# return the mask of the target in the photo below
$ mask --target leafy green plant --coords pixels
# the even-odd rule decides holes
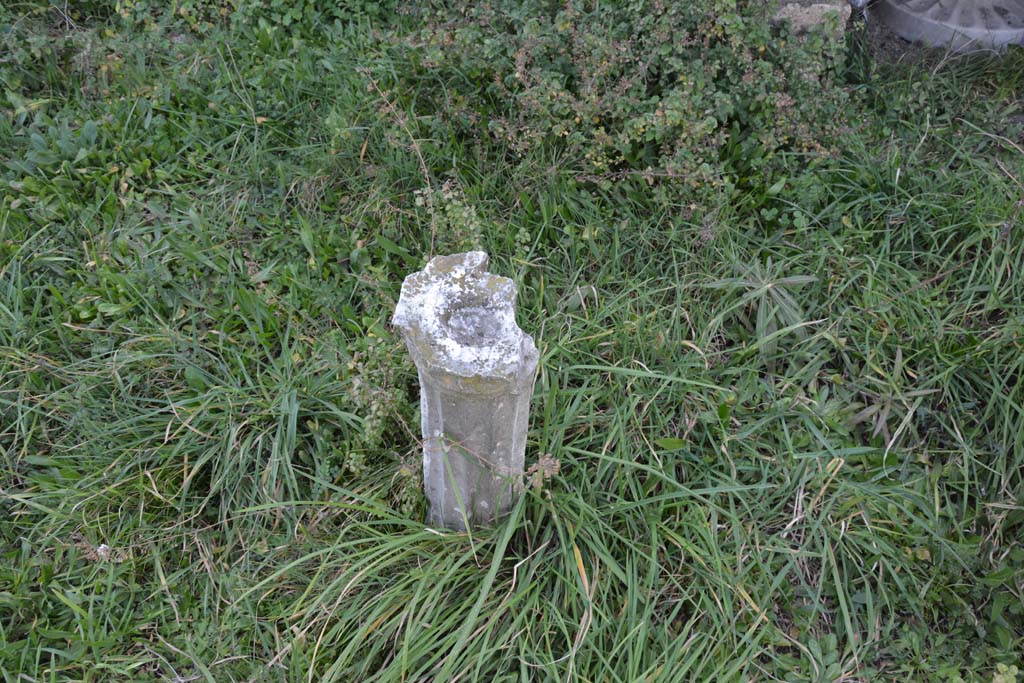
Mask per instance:
[[[717,280],[705,285],[709,289],[721,289],[731,292],[741,292],[739,299],[716,316],[710,328],[710,334],[714,334],[729,313],[739,312],[742,316],[750,309],[754,310],[753,332],[756,338],[759,351],[769,357],[775,354],[780,336],[792,334],[799,340],[806,339],[808,321],[799,304],[790,290],[815,282],[817,278],[809,275],[796,275],[782,276],[770,256],[763,265],[756,263],[749,267],[740,267],[744,274],[738,277]]]
[[[437,73],[450,73],[444,101],[436,103],[439,117],[459,135],[475,136],[482,127],[515,158],[548,144],[567,156],[580,179],[605,187],[626,177],[673,189],[674,198],[706,197],[727,188],[750,183],[784,160],[778,154],[789,149],[809,156],[828,155],[844,127],[845,91],[833,86],[841,61],[838,46],[820,42],[779,41],[769,30],[762,4],[724,1],[700,6],[671,4],[658,1],[638,3],[489,4],[473,6],[443,5],[424,13],[419,56],[425,83]]]
[[[335,23],[384,19],[394,12],[398,5],[392,0],[354,0],[342,3],[323,2],[319,0],[175,0],[165,3],[148,0],[117,0],[115,7],[118,14],[127,21],[151,27],[158,23],[180,23],[193,32],[203,33],[229,23],[238,28],[261,28],[272,31],[280,31],[309,36]]]

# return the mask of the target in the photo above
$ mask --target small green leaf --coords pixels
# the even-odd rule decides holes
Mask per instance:
[[[1014,571],[1012,567],[1008,566],[1005,566],[1000,569],[987,575],[981,579],[982,582],[991,586],[1002,586],[1006,585],[1013,579]]]
[[[81,131],[81,139],[86,143],[90,145],[94,143],[97,137],[98,130],[95,121],[90,120],[85,122]]]
[[[205,391],[208,386],[203,373],[197,368],[193,366],[187,366],[184,373],[186,384],[192,389],[198,392]]]
[[[117,304],[108,302],[100,302],[96,307],[99,312],[106,315],[119,315],[128,311],[134,307],[134,303]]]
[[[381,235],[376,238],[377,244],[387,252],[400,257],[408,264],[415,265],[417,260],[408,251],[393,241]]]
[[[783,177],[777,181],[771,186],[767,189],[767,195],[771,196],[776,195],[781,192],[785,185],[787,178]]]

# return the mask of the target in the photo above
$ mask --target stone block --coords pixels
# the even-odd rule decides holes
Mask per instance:
[[[480,251],[432,258],[424,270],[406,277],[392,322],[402,333],[419,373],[422,417],[424,485],[429,505],[427,524],[459,530],[496,521],[509,510],[523,477],[529,405],[539,356],[534,342],[515,323],[516,287],[510,279],[486,272],[488,256]]]

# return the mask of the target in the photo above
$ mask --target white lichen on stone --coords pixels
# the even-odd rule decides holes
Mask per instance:
[[[402,330],[414,355],[430,362],[434,368],[461,377],[488,377],[513,378],[529,358],[537,355],[531,339],[516,325],[514,311],[516,288],[510,279],[486,272],[487,254],[478,251],[432,258],[425,270],[408,276],[403,283],[400,299],[393,318],[394,324]]]

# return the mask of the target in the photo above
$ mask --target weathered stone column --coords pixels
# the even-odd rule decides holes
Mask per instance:
[[[480,251],[432,258],[424,270],[406,277],[392,323],[400,329],[419,372],[424,453],[424,483],[429,506],[427,524],[465,531],[466,527],[490,523],[508,511],[523,474],[529,403],[539,356],[533,340],[516,325],[514,309],[517,291],[512,280],[486,272],[488,256]]]

